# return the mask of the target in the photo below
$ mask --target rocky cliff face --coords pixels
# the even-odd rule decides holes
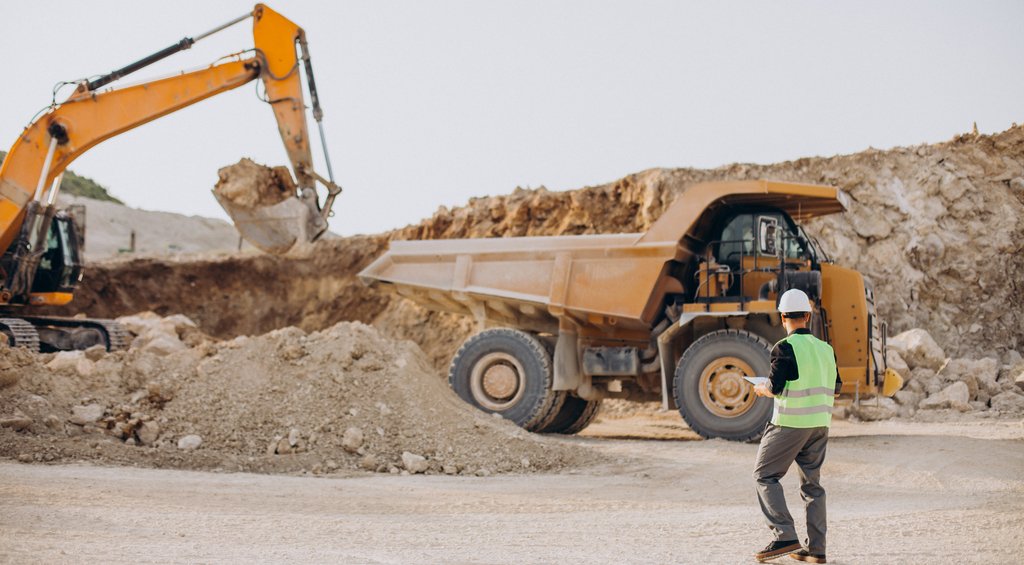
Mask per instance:
[[[430,219],[400,231],[393,237],[412,239],[630,232],[645,231],[688,186],[698,182],[720,180],[770,179],[835,185],[852,197],[848,213],[812,220],[807,226],[839,264],[859,270],[874,282],[880,311],[896,332],[918,327],[927,328],[950,354],[1000,354],[1024,347],[1024,127],[1016,127],[994,136],[965,135],[943,143],[823,158],[808,158],[771,165],[738,164],[711,170],[685,169],[652,169],[603,185],[565,192],[518,189],[510,195],[471,200],[466,207],[440,210]]]

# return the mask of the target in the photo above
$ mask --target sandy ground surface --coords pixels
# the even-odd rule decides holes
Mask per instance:
[[[107,562],[161,563],[286,562],[387,563],[745,563],[768,540],[755,501],[750,470],[757,445],[693,440],[681,432],[670,438],[658,416],[598,423],[585,436],[563,440],[599,451],[604,464],[561,473],[483,477],[401,476],[315,477],[217,473],[71,465],[49,466],[0,462],[0,561],[16,563]],[[1018,563],[1024,549],[1024,421],[991,421],[948,424],[836,422],[824,474],[829,496],[831,563]],[[785,478],[791,509],[800,510],[795,472]],[[609,439],[658,436],[664,439]]]

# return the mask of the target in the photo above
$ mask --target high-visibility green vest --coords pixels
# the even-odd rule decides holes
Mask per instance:
[[[830,427],[837,371],[834,352],[830,345],[809,334],[794,333],[780,341],[792,345],[798,369],[798,380],[788,381],[783,391],[775,397],[774,410],[771,422],[778,426],[796,428]]]

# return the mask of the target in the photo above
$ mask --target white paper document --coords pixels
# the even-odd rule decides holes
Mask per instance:
[[[742,377],[747,381],[751,383],[752,385],[756,386],[763,385],[767,387],[770,386],[770,379],[767,377]]]

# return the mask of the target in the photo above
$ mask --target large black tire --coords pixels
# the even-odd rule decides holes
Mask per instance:
[[[551,356],[544,344],[533,335],[510,328],[487,329],[471,337],[463,344],[452,360],[448,378],[451,388],[466,402],[488,413],[498,413],[527,430],[536,431],[543,429],[559,414],[567,394],[551,390],[553,375]]]
[[[772,413],[773,403],[770,398],[756,397],[750,384],[743,380],[742,376],[768,376],[770,372],[770,357],[771,345],[761,337],[743,330],[720,330],[702,336],[685,351],[677,366],[673,383],[675,401],[683,418],[693,431],[705,438],[720,438],[738,441],[753,441],[760,437]]]
[[[575,396],[568,395],[565,400],[560,410],[550,422],[540,432],[545,433],[574,434],[586,428],[595,419],[601,404],[601,400],[588,401]]]

